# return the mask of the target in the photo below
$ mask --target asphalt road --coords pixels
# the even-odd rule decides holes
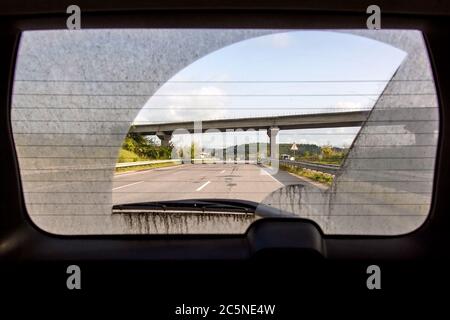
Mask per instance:
[[[114,176],[113,191],[113,204],[119,204],[150,201],[173,200],[201,198],[219,198],[249,200],[259,202],[272,192],[286,185],[295,184],[308,184],[309,182],[301,178],[280,170],[276,175],[270,175],[267,170],[260,166],[253,164],[186,164],[170,167],[118,174]]]

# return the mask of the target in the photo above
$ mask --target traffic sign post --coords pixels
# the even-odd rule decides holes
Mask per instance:
[[[298,149],[298,148],[295,142],[294,142],[290,149],[292,151],[294,151],[294,161],[295,159],[295,153]]]

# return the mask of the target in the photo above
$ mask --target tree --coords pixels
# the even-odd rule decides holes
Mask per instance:
[[[136,154],[141,157],[149,159],[168,159],[170,158],[173,145],[170,143],[168,147],[164,147],[157,144],[155,140],[142,135],[138,133],[128,133],[126,137],[122,146],[123,149],[130,151]]]
[[[332,147],[333,146],[327,145],[326,145],[321,148],[322,155],[326,158],[330,158],[334,153],[334,151]]]

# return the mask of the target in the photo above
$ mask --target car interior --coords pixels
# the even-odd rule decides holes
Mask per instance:
[[[369,298],[377,297],[378,292],[416,297],[430,296],[448,284],[449,231],[448,202],[450,141],[446,126],[450,119],[446,109],[450,102],[450,5],[442,1],[376,2],[381,9],[381,30],[367,30],[367,1],[161,1],[31,2],[15,0],[0,3],[1,70],[0,75],[1,184],[0,239],[0,291],[23,292],[46,291],[68,295],[105,292],[121,298],[142,290],[151,299],[149,311],[176,319],[180,305],[276,304],[276,319],[299,313],[301,298],[324,301],[337,299],[343,291]],[[210,128],[219,128],[218,135],[230,128],[261,128],[268,157],[259,159],[259,149],[240,158],[235,154],[226,159],[226,146],[203,150],[196,158],[185,156],[195,148],[194,142],[177,154],[179,163],[141,173],[125,172],[128,161],[119,162],[117,154],[126,142],[137,142],[141,134],[157,137],[161,148],[174,145],[177,138]],[[249,101],[248,96],[260,95],[251,114],[243,112],[232,118],[220,119],[229,107],[214,100],[215,113],[199,110],[205,128],[195,131],[196,111],[187,104],[183,117],[168,120],[158,110],[165,98],[168,108],[180,101],[169,85],[201,93],[216,97],[229,88],[238,92],[223,99]],[[271,114],[272,104],[294,106],[294,98],[307,102],[308,89],[325,101],[357,103],[372,89],[377,92],[368,109],[356,107],[338,116],[333,110],[324,116],[314,111],[302,118],[294,118],[290,112]],[[345,154],[340,164],[308,161],[301,135],[292,141],[285,137],[301,132],[312,137],[328,127],[322,145],[353,132],[345,146],[327,151]],[[301,54],[292,57],[310,59],[297,70],[325,68],[318,84],[290,84],[289,69],[296,69],[287,52],[277,58],[259,48],[269,42],[277,50],[296,50],[296,40]],[[348,66],[338,77],[349,79],[360,73],[371,81],[361,87],[324,83],[340,66]],[[315,181],[299,186],[292,176],[296,166],[325,173]],[[264,68],[271,71],[281,93],[292,97],[278,101],[259,75]],[[74,4],[81,8],[81,30],[67,30],[68,6]],[[81,268],[81,290],[70,290],[65,286],[70,264]],[[371,290],[368,285],[369,267],[375,265],[381,270],[381,290]],[[252,71],[259,82],[252,93],[245,92],[247,83],[227,84]],[[272,135],[278,135],[279,142],[289,146],[276,157]],[[270,116],[271,123],[278,121],[280,132],[255,120]],[[213,81],[212,69],[228,71],[230,76]],[[310,43],[326,53],[323,59],[312,49],[302,48],[302,43]],[[358,54],[359,46],[368,46],[366,58],[347,58]],[[155,111],[155,122],[140,121],[147,111]],[[173,155],[158,159],[155,163],[175,161]],[[326,41],[336,41],[336,49],[327,49]],[[63,167],[70,173],[61,174],[55,167]],[[187,128],[187,132],[175,134],[176,128]],[[137,160],[135,166],[145,165],[145,158]],[[289,79],[278,80],[276,71]],[[338,98],[326,97],[331,89]],[[255,58],[239,60],[247,53]],[[169,179],[182,176],[171,185]],[[236,315],[248,310],[234,309]]]

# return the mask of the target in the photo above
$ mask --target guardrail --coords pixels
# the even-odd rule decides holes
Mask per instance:
[[[242,163],[249,164],[258,162],[255,160],[225,160],[217,158],[196,158],[194,159],[178,159],[160,160],[138,161],[135,162],[119,163],[116,164],[116,168],[120,168],[137,166],[153,164],[177,162],[178,163],[192,163],[197,164],[201,163],[205,164],[212,163],[227,163],[225,164],[232,163],[230,164]]]
[[[301,161],[279,160],[280,164],[299,167],[308,169],[335,175],[341,167],[338,165],[327,165],[308,162]],[[117,163],[115,168],[120,168],[138,166],[153,164],[165,163],[169,163],[173,162],[178,163],[190,163],[190,160],[176,159],[171,159],[167,160],[157,160],[141,161],[122,163]],[[235,160],[225,161],[217,159],[192,159],[194,163],[232,163],[256,163],[253,161]]]
[[[327,164],[329,165],[300,161],[282,160],[278,160],[280,164],[298,167],[330,174],[335,175],[341,167],[339,165],[335,165]]]
[[[153,164],[166,163],[176,162],[180,162],[181,164],[181,159],[170,159],[168,160],[156,160],[142,161],[130,162],[122,163],[118,163],[116,164],[116,168],[120,168],[138,166]]]

